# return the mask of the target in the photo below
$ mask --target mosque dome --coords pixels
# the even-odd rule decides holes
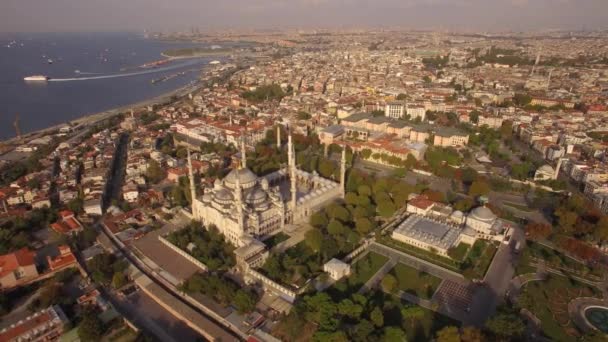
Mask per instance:
[[[241,187],[248,188],[254,185],[258,178],[252,171],[247,168],[243,168],[239,169],[233,169],[224,179],[225,185],[231,188],[236,188],[236,181],[238,176]]]
[[[233,196],[231,192],[229,190],[225,189],[222,189],[216,192],[214,198],[220,202],[226,202],[231,201],[233,200]]]
[[[475,219],[479,221],[486,222],[490,222],[494,221],[497,217],[491,210],[484,206],[480,207],[478,207],[473,210],[469,216],[470,218]]]
[[[250,203],[256,203],[262,201],[267,198],[266,197],[266,192],[261,189],[257,187],[245,195],[245,200]]]

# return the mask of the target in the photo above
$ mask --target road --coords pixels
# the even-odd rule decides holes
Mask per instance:
[[[149,327],[151,326],[155,327],[155,335],[161,338],[162,341],[194,341],[202,337],[158,304],[150,297],[141,290],[129,296],[126,300],[121,301],[120,304],[122,309],[130,311],[134,313],[134,323]]]

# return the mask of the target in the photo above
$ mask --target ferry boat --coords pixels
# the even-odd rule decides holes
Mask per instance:
[[[42,82],[48,81],[49,77],[42,75],[31,75],[33,76],[28,76],[23,79],[26,81],[44,81]]]

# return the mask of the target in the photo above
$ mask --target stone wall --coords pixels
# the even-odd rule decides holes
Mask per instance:
[[[176,246],[162,236],[159,235],[158,239],[165,245],[173,250],[185,258],[203,271],[205,272],[209,270],[208,269],[206,265],[201,262],[185,251]]]
[[[293,304],[297,296],[296,292],[289,289],[284,286],[279,284],[260,273],[250,268],[246,271],[246,275],[251,278],[262,283],[263,287],[272,291],[280,295],[284,299]]]

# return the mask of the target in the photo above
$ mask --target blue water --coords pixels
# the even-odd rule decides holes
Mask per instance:
[[[41,34],[0,34],[0,140],[15,136],[13,122],[18,113],[22,133],[37,130],[87,115],[145,100],[179,88],[197,79],[201,68],[208,64],[211,58],[179,60],[151,69],[137,68],[142,64],[161,59],[161,52],[168,49],[198,46],[196,44],[164,42],[146,39],[141,35],[126,33],[45,33]],[[47,75],[53,79],[47,83],[25,83],[23,77],[38,74]],[[183,71],[189,72],[164,82],[150,83],[156,79]],[[50,65],[48,59],[54,61]]]

